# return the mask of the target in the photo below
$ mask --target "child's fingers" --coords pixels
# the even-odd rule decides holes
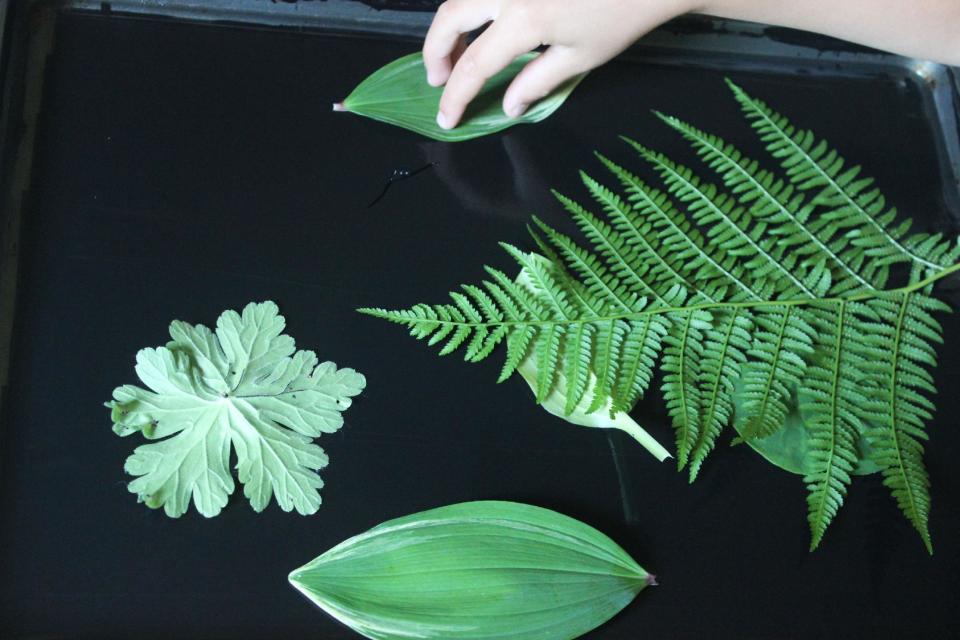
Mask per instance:
[[[515,58],[537,46],[538,42],[530,33],[518,28],[512,24],[496,21],[469,45],[451,72],[442,96],[437,121],[442,128],[452,128],[459,122],[468,104],[475,98],[489,78],[509,65]]]
[[[456,42],[452,50],[442,62],[442,72],[438,75],[432,73],[428,66],[428,84],[435,86],[442,86],[449,78],[450,73],[466,50],[468,46],[467,34],[461,34],[456,40]]]
[[[466,33],[459,37],[454,48],[449,57],[451,68],[455,66],[466,49],[468,45]]]
[[[511,117],[518,117],[524,113],[531,104],[545,97],[558,86],[582,71],[578,63],[576,52],[570,48],[555,45],[550,47],[542,54],[525,66],[509,86],[504,96],[503,105],[504,112]]]
[[[458,43],[462,43],[465,34],[478,28],[495,18],[499,7],[499,0],[447,0],[438,9],[426,37],[423,48],[424,63],[427,70],[429,85],[440,86],[446,82],[451,72],[454,62],[451,57],[458,47]]]

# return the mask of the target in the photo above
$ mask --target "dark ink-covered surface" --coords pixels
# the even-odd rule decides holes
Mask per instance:
[[[47,70],[21,247],[20,279],[9,387],[3,408],[0,501],[0,637],[274,637],[349,638],[354,634],[312,606],[286,583],[287,572],[349,536],[390,518],[445,504],[476,499],[509,499],[549,507],[583,520],[613,537],[661,580],[591,638],[948,638],[958,629],[960,481],[957,471],[958,319],[945,316],[946,340],[936,378],[940,391],[927,458],[934,499],[930,525],[936,553],[931,559],[877,477],[858,478],[819,550],[809,555],[804,483],[723,438],[695,485],[624,436],[567,425],[537,408],[521,379],[494,385],[500,359],[470,366],[455,356],[443,358],[396,326],[352,312],[359,306],[403,307],[442,300],[451,287],[481,280],[483,263],[513,269],[497,240],[529,247],[525,226],[531,213],[570,229],[548,187],[583,198],[576,169],[602,175],[593,148],[640,171],[640,161],[616,138],[621,132],[692,163],[685,144],[648,111],[655,108],[716,132],[756,157],[764,157],[722,80],[724,74],[828,140],[877,179],[892,203],[923,226],[954,232],[956,216],[941,178],[932,129],[921,108],[923,85],[908,73],[747,73],[638,59],[616,62],[588,77],[559,112],[541,125],[516,127],[502,135],[454,145],[427,142],[406,131],[329,110],[358,80],[383,63],[415,49],[417,43],[66,13],[60,16]],[[207,521],[192,510],[178,521],[140,505],[126,490],[122,464],[139,440],[114,436],[104,402],[116,385],[136,382],[132,360],[138,348],[163,344],[172,318],[212,325],[221,311],[264,299],[276,300],[298,345],[367,374],[368,388],[347,413],[343,430],[318,440],[330,456],[320,512],[310,517],[284,513],[275,505],[256,515],[238,490],[221,516]],[[654,392],[634,414],[664,445],[673,441]],[[414,170],[432,161],[437,166],[393,185],[375,206],[367,208],[396,169]]]

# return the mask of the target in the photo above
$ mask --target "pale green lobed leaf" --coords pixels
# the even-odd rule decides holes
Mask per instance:
[[[259,394],[265,391],[260,385],[258,378],[273,375],[276,368],[286,366],[288,358],[294,354],[295,346],[293,338],[282,333],[285,326],[285,319],[279,315],[276,304],[270,301],[256,305],[250,304],[245,307],[241,315],[231,310],[225,312],[218,318],[216,336],[227,360],[230,364],[227,380],[236,395],[247,395],[255,392]]]
[[[339,369],[331,362],[318,363],[312,351],[296,351],[293,339],[281,333],[286,323],[273,303],[250,304],[239,314],[230,310],[221,315],[216,332],[175,320],[171,325],[171,340],[167,347],[142,349],[137,355],[136,373],[149,390],[129,384],[116,388],[110,403],[115,432],[124,436],[140,430],[146,438],[163,440],[138,447],[125,464],[127,472],[138,477],[127,487],[151,508],[163,508],[170,517],[178,517],[188,510],[191,499],[202,516],[217,516],[235,487],[228,467],[231,443],[236,452],[238,476],[255,511],[264,510],[273,496],[283,510],[308,514],[316,512],[321,502],[318,490],[324,485],[317,472],[328,463],[327,455],[311,438],[338,430],[343,424],[342,413],[365,386],[365,377],[350,368]]]
[[[163,508],[168,516],[177,518],[187,510],[192,498],[197,510],[205,516],[215,515],[226,505],[229,495],[234,491],[234,483],[228,468],[230,443],[228,429],[221,414],[215,410],[208,409],[194,415],[196,422],[170,438],[154,443],[142,445],[128,458],[124,466],[126,472],[137,477],[127,488],[150,508]]]
[[[208,327],[201,325],[194,326],[182,321],[174,320],[170,326],[170,333],[172,340],[167,344],[167,348],[174,351],[181,350],[191,357],[194,364],[199,370],[207,387],[218,393],[226,392],[229,388],[227,380],[229,373],[229,363],[219,345],[215,334]]]

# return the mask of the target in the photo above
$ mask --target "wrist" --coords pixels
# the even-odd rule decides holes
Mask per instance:
[[[674,0],[676,15],[681,15],[689,13],[711,13],[713,10],[712,6],[717,4],[717,0]]]
[[[742,13],[742,7],[745,3],[745,0],[679,0],[689,6],[683,11],[686,13],[695,13],[706,14],[721,17],[732,17]]]

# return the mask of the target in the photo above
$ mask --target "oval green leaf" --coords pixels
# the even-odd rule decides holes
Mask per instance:
[[[443,88],[430,86],[427,82],[422,56],[419,52],[399,58],[376,71],[360,83],[343,102],[335,106],[335,110],[346,111],[405,128],[435,140],[452,142],[466,140],[494,133],[523,122],[533,123],[541,121],[556,111],[586,74],[581,74],[563,84],[550,95],[533,105],[519,118],[510,118],[502,111],[502,99],[508,85],[524,66],[539,54],[531,53],[520,56],[505,69],[491,78],[468,108],[460,124],[452,130],[441,129],[435,121]]]
[[[802,409],[803,403],[797,400],[792,406],[785,419],[783,427],[767,437],[751,439],[744,441],[771,464],[792,473],[805,476],[816,471],[816,462],[811,456],[810,433],[806,426],[807,417]],[[857,463],[853,471],[853,475],[869,475],[879,471],[879,467],[870,456],[871,447],[865,434],[861,431],[856,446],[858,454]],[[742,384],[737,384],[733,397],[735,414],[743,411]],[[739,435],[743,435],[741,421],[733,420],[734,427]]]
[[[584,523],[550,510],[518,503],[495,501],[476,501],[447,506],[392,520],[347,540],[290,574],[289,581],[323,610],[366,637],[380,640],[417,638],[500,639],[538,638],[544,640],[576,638],[601,624],[621,610],[654,579],[610,538]]]

